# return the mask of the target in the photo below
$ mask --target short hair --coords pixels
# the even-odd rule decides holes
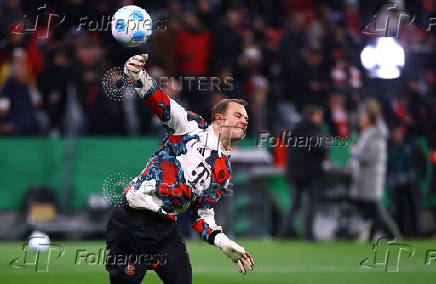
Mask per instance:
[[[224,99],[219,102],[212,107],[211,119],[212,123],[215,119],[215,115],[217,114],[221,114],[223,115],[227,113],[228,107],[230,102],[234,102],[239,104],[245,107],[247,104],[247,102],[245,100],[241,99],[231,99],[225,98],[227,99]]]
[[[322,107],[318,105],[314,105],[310,104],[311,105],[307,105],[303,110],[303,115],[306,119],[311,120],[312,116],[317,112],[323,112],[323,108]]]
[[[364,110],[367,114],[371,124],[374,125],[376,124],[381,115],[381,107],[379,103],[376,99],[372,98],[371,98],[364,100]]]

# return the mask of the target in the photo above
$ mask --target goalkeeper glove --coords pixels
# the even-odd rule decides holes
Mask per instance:
[[[221,248],[222,252],[228,256],[235,263],[237,268],[240,273],[246,274],[248,268],[251,272],[254,267],[254,263],[249,253],[246,252],[244,248],[240,246],[236,243],[228,238],[224,233],[218,233],[215,237],[214,243],[217,247]]]
[[[140,55],[136,55],[129,58],[124,65],[124,73],[128,76],[129,80],[135,84],[135,90],[143,100],[147,92],[153,87],[154,81],[143,68],[147,59],[148,59],[148,54],[144,54]]]

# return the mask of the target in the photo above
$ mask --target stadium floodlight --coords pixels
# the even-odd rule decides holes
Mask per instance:
[[[388,37],[381,37],[376,39],[375,43],[368,44],[362,51],[360,56],[362,64],[369,74],[371,78],[393,79],[399,77],[405,62],[405,55],[404,50],[396,38]]]

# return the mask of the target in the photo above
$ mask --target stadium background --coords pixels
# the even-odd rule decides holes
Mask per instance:
[[[79,0],[49,1],[2,0],[0,4],[0,206],[1,270],[5,283],[104,282],[107,278],[103,266],[74,265],[74,251],[84,248],[94,251],[104,247],[104,224],[109,210],[102,197],[103,186],[113,177],[119,181],[108,185],[114,190],[140,171],[149,155],[158,147],[162,132],[151,112],[136,98],[115,102],[106,97],[100,85],[106,70],[123,64],[130,55],[149,53],[148,71],[155,77],[169,77],[169,94],[189,109],[209,118],[211,105],[222,98],[245,98],[249,103],[250,122],[248,138],[237,147],[232,181],[235,185],[235,195],[222,200],[217,215],[218,221],[252,253],[256,261],[257,271],[243,280],[223,255],[195,237],[181,217],[184,234],[191,240],[188,244],[194,269],[194,283],[312,283],[323,281],[330,283],[368,282],[428,282],[435,267],[423,265],[426,251],[436,246],[432,241],[408,241],[417,250],[414,258],[397,274],[366,270],[359,266],[361,260],[371,255],[371,244],[356,245],[349,234],[334,234],[342,219],[358,223],[346,202],[324,204],[318,218],[317,237],[325,243],[300,242],[300,225],[298,221],[291,241],[275,241],[278,221],[290,204],[289,185],[284,177],[286,162],[283,147],[255,147],[258,133],[267,131],[272,135],[279,135],[282,130],[292,129],[300,118],[302,109],[309,104],[322,105],[325,114],[323,129],[325,134],[343,137],[348,147],[330,147],[328,159],[333,167],[346,169],[350,157],[349,146],[358,139],[357,114],[359,104],[364,98],[375,97],[382,103],[384,120],[390,130],[401,128],[407,133],[407,139],[419,147],[425,160],[418,182],[422,232],[411,237],[431,238],[435,230],[436,181],[434,174],[435,129],[432,122],[436,116],[435,99],[436,72],[435,33],[425,29],[436,8],[434,1],[397,1],[398,5],[415,16],[413,23],[401,29],[397,42],[404,50],[405,64],[399,77],[390,79],[373,77],[375,70],[366,70],[361,61],[361,52],[366,45],[376,42],[376,38],[361,34],[361,28],[370,22],[377,6],[384,1],[335,0],[231,1],[208,0],[198,1],[103,1],[91,3]],[[107,19],[118,7],[134,3],[146,9],[154,19],[161,19],[166,31],[156,31],[146,44],[138,48],[123,48],[114,41],[107,27]],[[34,229],[44,229],[54,241],[66,248],[66,255],[46,273],[37,273],[31,269],[13,269],[8,262],[22,254],[22,243]],[[190,87],[185,77],[232,77],[232,90],[218,89],[198,90],[196,83]],[[387,208],[393,208],[388,187],[383,200]],[[50,21],[55,21],[65,16],[65,20],[57,26]],[[37,20],[36,31],[28,32]],[[342,237],[348,242],[334,242]]]

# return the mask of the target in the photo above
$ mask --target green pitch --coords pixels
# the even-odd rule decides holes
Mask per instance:
[[[436,275],[436,241],[402,241],[400,245],[377,246],[377,264],[374,265],[374,253],[372,244],[359,245],[354,243],[345,242],[323,243],[309,243],[298,241],[279,242],[271,241],[248,241],[238,240],[251,254],[255,261],[255,270],[245,275],[238,274],[233,264],[218,249],[203,242],[187,242],[193,269],[193,282],[210,284],[217,283],[269,283],[296,283],[300,284],[311,283],[342,283],[346,284],[367,283],[398,284],[402,283],[425,284],[435,283]],[[47,258],[47,252],[41,254],[38,269],[28,261],[27,265],[23,265],[24,253],[22,249],[22,243],[14,242],[0,243],[0,283],[10,284],[17,283],[29,283],[33,284],[42,283],[64,284],[69,283],[109,283],[107,274],[102,264],[98,262],[99,249],[104,248],[104,242],[53,242],[53,244],[61,245],[66,253],[59,259],[54,250],[48,267],[44,262]],[[83,261],[78,265],[74,264],[78,249],[96,255],[88,258],[88,263]],[[148,272],[142,283],[161,283],[155,272]],[[368,261],[361,266],[361,261],[369,257]],[[35,272],[35,270],[45,270],[46,267],[48,272]],[[385,270],[394,271],[397,267],[399,272],[386,272]],[[389,250],[387,264],[385,258]],[[11,264],[13,259],[17,260]]]

